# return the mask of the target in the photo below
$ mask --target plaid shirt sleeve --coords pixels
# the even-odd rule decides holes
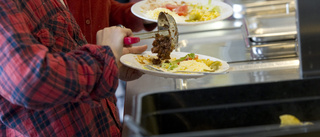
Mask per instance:
[[[42,109],[70,102],[85,102],[93,106],[99,105],[99,100],[107,97],[113,95],[118,83],[118,70],[112,52],[108,46],[100,46],[87,44],[80,32],[78,27],[68,11],[62,8],[57,1],[48,1],[43,3],[39,0],[33,2],[31,6],[30,1],[20,1],[19,5],[17,1],[3,0],[0,3],[0,59],[0,95],[13,104],[15,104],[34,109]]]
[[[79,27],[67,8],[58,0],[0,0],[0,65],[0,136],[38,136],[42,137],[51,136],[63,137],[68,136],[121,136],[121,126],[114,93],[118,85],[118,69],[116,65],[112,51],[108,46],[100,46],[87,43],[82,34]]]

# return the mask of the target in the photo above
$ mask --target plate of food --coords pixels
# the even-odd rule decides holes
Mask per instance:
[[[233,10],[231,6],[226,3],[214,0],[144,0],[134,4],[131,8],[132,13],[138,17],[151,22],[157,22],[158,16],[160,12],[165,12],[173,16],[178,26],[179,25],[192,25],[201,24],[219,21],[225,19],[229,17],[233,14]]]
[[[157,54],[153,53],[150,51],[146,51],[141,54],[129,54],[123,55],[120,59],[121,63],[131,68],[139,70],[143,73],[162,77],[171,78],[180,78],[184,79],[191,78],[197,78],[209,75],[213,75],[224,74],[228,72],[229,67],[228,63],[222,60],[212,57],[193,53],[181,52],[172,52],[170,55],[170,59],[164,60],[160,60],[162,61],[157,60]]]

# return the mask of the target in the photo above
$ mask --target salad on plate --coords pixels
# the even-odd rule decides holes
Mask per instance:
[[[208,1],[208,4],[204,4],[196,2],[197,1],[191,2],[181,1],[179,2],[171,0],[165,0],[167,1],[159,0],[147,0],[144,6],[140,6],[145,11],[145,16],[152,19],[156,20],[157,19],[160,12],[165,12],[173,16],[177,22],[191,22],[208,21],[216,18],[220,16],[220,12],[221,12],[220,6],[213,5],[211,4],[211,0]]]
[[[152,65],[152,66],[165,72],[177,72],[184,73],[184,71],[188,73],[189,72],[214,72],[219,69],[222,65],[223,64],[219,61],[213,61],[209,59],[199,59],[197,54],[192,53],[191,53],[179,58],[173,58],[166,60],[162,60],[159,64],[155,64],[154,65],[153,60],[158,58],[156,56],[144,55],[136,55],[136,59],[140,64],[145,65]],[[147,69],[149,68],[144,68]]]

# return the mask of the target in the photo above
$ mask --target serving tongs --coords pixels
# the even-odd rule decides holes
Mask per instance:
[[[124,38],[124,42],[127,46],[128,45],[140,42],[141,39],[146,39],[155,38],[157,33],[158,34],[165,36],[169,36],[171,39],[171,44],[175,49],[178,45],[178,31],[175,19],[169,14],[168,14],[164,12],[160,12],[158,17],[158,21],[157,24],[158,30],[156,31],[152,31],[144,33],[140,33],[134,34],[134,37],[126,37]]]

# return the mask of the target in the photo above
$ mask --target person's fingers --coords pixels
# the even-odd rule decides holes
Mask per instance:
[[[130,49],[130,53],[137,54],[144,52],[147,48],[149,46],[146,45],[142,45],[144,46],[139,46],[131,47]]]
[[[124,48],[123,50],[123,54],[127,54],[130,53],[135,54],[139,54],[147,50],[148,46],[146,45],[142,45],[144,46],[139,46]]]
[[[124,29],[127,35],[128,36],[132,36],[133,35],[132,30],[127,28],[124,26],[120,24],[115,27],[119,27],[123,29],[123,31]]]
[[[126,32],[126,36],[133,36],[132,30],[130,29],[124,28],[125,32]]]
[[[116,28],[121,30],[124,35],[124,37],[132,36],[133,34],[131,29],[125,28],[116,27]]]
[[[106,30],[107,32],[107,28],[103,28],[105,29],[98,30],[96,34],[96,44],[101,45],[99,44],[103,44],[102,43],[105,38],[104,39],[105,35],[104,36],[105,32]]]
[[[147,50],[148,46],[146,45],[142,45],[144,46],[140,46],[132,47],[130,52],[136,54],[142,53],[143,52]]]

